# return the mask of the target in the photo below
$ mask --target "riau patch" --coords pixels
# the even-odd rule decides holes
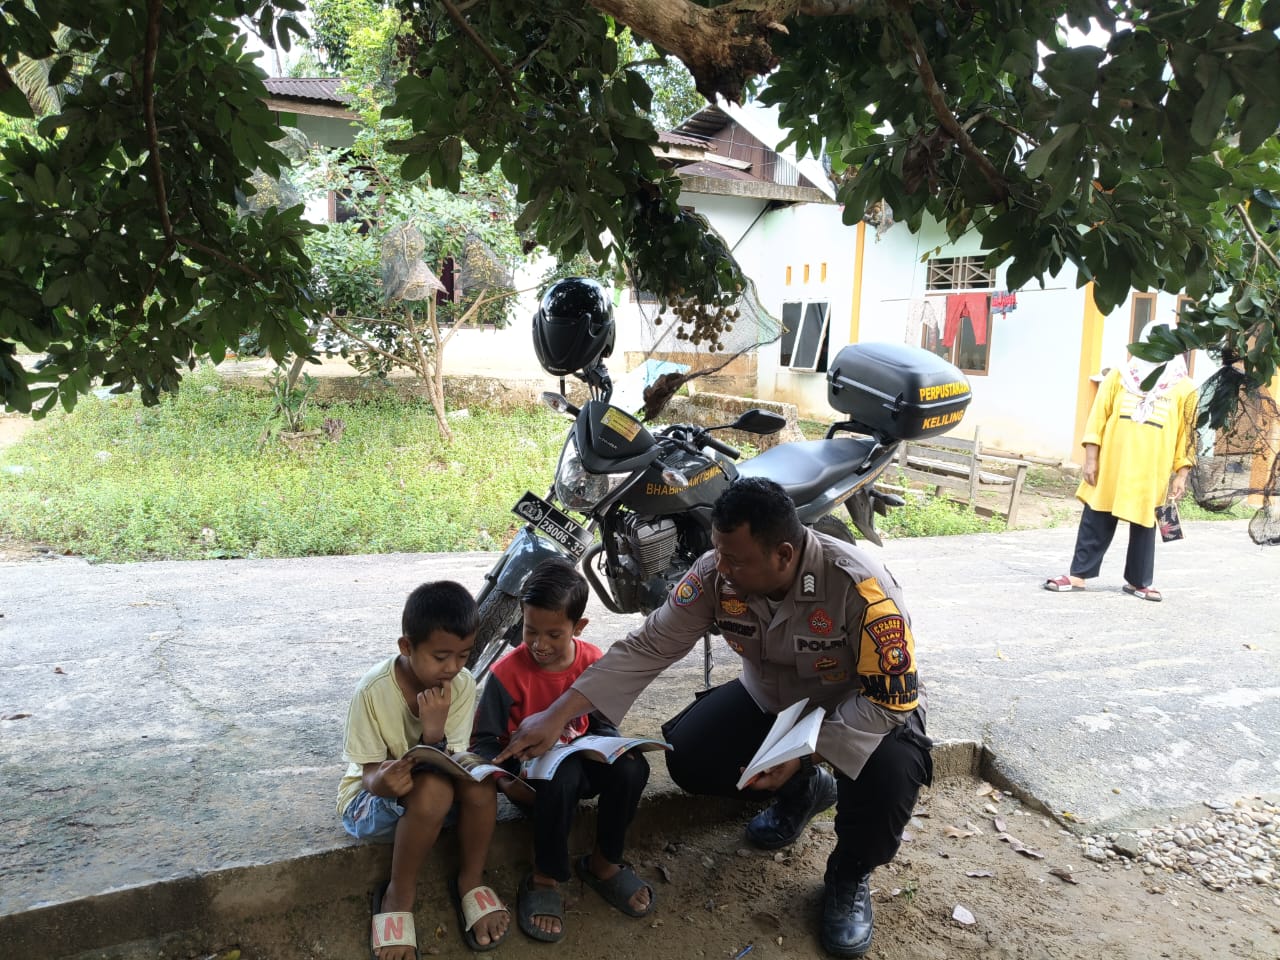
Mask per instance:
[[[673,589],[673,603],[678,606],[687,606],[695,602],[702,594],[702,584],[700,579],[696,574],[691,572]]]
[[[825,610],[820,608],[812,613],[809,619],[809,624],[810,628],[814,633],[824,635],[830,633],[834,625],[832,620]]]
[[[833,657],[825,656],[817,659],[814,663],[814,669],[819,672],[831,670],[839,665],[839,660]]]
[[[872,640],[879,656],[879,665],[882,672],[889,675],[900,675],[912,669],[912,661],[907,642],[907,630],[904,617],[899,613],[891,613],[869,622],[865,626],[865,630]]]
[[[747,603],[738,597],[721,594],[719,600],[721,607],[725,613],[731,616],[740,616],[746,613],[748,609]]]
[[[820,679],[825,683],[841,683],[846,682],[849,678],[849,670],[839,670],[821,674]]]
[[[816,595],[816,574],[810,572],[806,572],[801,575],[801,593],[805,596],[812,596]]]
[[[736,653],[740,656],[744,654],[744,645],[731,637],[725,636],[725,640],[728,646]]]

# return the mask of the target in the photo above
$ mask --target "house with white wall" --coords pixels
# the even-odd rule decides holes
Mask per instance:
[[[956,434],[970,437],[977,429],[986,448],[1065,461],[1082,459],[1079,443],[1100,372],[1125,361],[1126,347],[1149,320],[1173,322],[1187,299],[1169,292],[1136,292],[1105,317],[1094,305],[1089,284],[1078,286],[1074,266],[1016,291],[1005,291],[1003,270],[986,271],[976,233],[952,243],[941,225],[928,222],[914,235],[885,209],[847,226],[830,180],[819,162],[772,149],[783,137],[772,109],[732,105],[707,107],[661,137],[656,152],[684,181],[680,201],[707,218],[753,281],[761,305],[784,325],[782,336],[741,357],[724,377],[694,382],[695,389],[720,390],[728,382],[738,391],[796,404],[802,417],[828,421],[826,367],[844,345],[861,341],[907,342],[935,350],[965,370],[974,398]],[[507,330],[460,330],[450,344],[450,363],[474,371],[538,377],[530,346],[530,320],[538,298],[533,288],[544,267],[531,264],[517,275],[517,287],[526,288]],[[351,116],[338,92],[338,81],[274,78],[266,82],[280,120],[333,147],[351,143]],[[653,356],[712,364],[718,358],[677,342],[653,323],[656,310],[633,290],[618,293],[618,341],[611,365],[616,374]],[[946,324],[948,298],[968,296],[980,317],[963,316],[950,332]],[[1188,359],[1197,384],[1215,371],[1212,359],[1198,352]],[[314,220],[334,219],[333,200],[328,211],[314,210]],[[920,322],[931,314],[939,325]]]

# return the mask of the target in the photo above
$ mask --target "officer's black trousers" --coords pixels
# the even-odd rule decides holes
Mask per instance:
[[[908,723],[884,738],[855,780],[834,769],[839,788],[835,825],[838,843],[828,862],[826,880],[855,880],[895,856],[920,788],[933,780],[929,744],[919,714],[913,714]],[[738,679],[700,694],[697,700],[662,728],[674,749],[666,755],[670,775],[682,789],[699,795],[765,797],[765,793],[736,790],[737,780],[773,724],[775,715],[759,709]],[[778,791],[779,800],[805,793],[806,784],[799,773]]]
[[[1079,524],[1076,544],[1070,571],[1071,575],[1085,579],[1097,577],[1105,554],[1111,543],[1117,528],[1118,518],[1109,512],[1096,511],[1085,504]],[[1124,574],[1127,584],[1140,588],[1149,587],[1153,581],[1156,526],[1151,527],[1129,522],[1129,537]]]

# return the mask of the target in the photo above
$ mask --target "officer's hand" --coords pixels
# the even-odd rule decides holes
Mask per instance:
[[[759,774],[748,783],[746,789],[752,789],[771,792],[777,790],[793,777],[800,768],[801,763],[800,759],[792,759]]]
[[[494,762],[500,764],[509,758],[516,758],[520,760],[532,759],[542,755],[559,741],[565,723],[549,709],[531,715],[525,718],[510,738],[507,747],[496,756]]]

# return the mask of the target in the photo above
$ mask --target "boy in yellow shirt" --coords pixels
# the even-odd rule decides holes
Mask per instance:
[[[391,879],[374,899],[371,946],[377,960],[413,960],[417,955],[413,913],[418,873],[455,804],[460,851],[460,871],[451,891],[458,906],[466,943],[474,950],[490,950],[504,939],[511,917],[499,897],[481,880],[496,821],[496,788],[492,779],[479,783],[456,779],[400,758],[418,742],[457,752],[469,747],[476,699],[476,683],[466,667],[478,627],[478,612],[473,597],[464,587],[449,580],[420,585],[411,593],[404,608],[397,654],[375,665],[359,682],[348,712],[342,755],[350,766],[339,787],[338,807],[345,829],[356,839],[392,839]]]

